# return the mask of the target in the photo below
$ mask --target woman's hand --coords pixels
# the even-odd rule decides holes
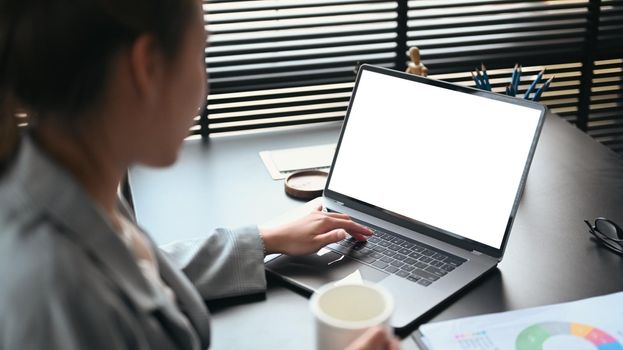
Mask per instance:
[[[400,348],[400,343],[398,339],[392,335],[388,334],[386,330],[380,327],[374,327],[369,329],[346,348],[345,350],[396,350]]]
[[[265,247],[268,254],[277,253],[281,253],[291,255],[307,255],[316,252],[324,246],[344,239],[349,234],[358,240],[364,240],[374,232],[366,227],[352,221],[348,215],[335,213],[328,213],[321,211],[322,207],[318,207],[313,212],[302,218],[292,222],[275,228],[261,229],[262,236],[264,240]]]

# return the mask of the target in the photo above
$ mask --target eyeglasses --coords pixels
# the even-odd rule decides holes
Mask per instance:
[[[589,221],[585,220],[583,221],[589,226],[589,231],[598,241],[606,247],[619,254],[623,255],[623,230],[614,222],[606,218],[600,217],[595,219],[594,226]]]

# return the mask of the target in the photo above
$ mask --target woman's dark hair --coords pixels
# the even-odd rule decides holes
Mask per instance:
[[[173,57],[178,49],[193,14],[199,8],[198,0],[0,0],[0,169],[14,151],[18,138],[15,115],[18,109],[26,111],[32,121],[55,118],[68,125],[76,124],[75,116],[95,104],[100,96],[108,75],[112,56],[140,35],[146,33],[154,35],[163,52],[169,57]]]

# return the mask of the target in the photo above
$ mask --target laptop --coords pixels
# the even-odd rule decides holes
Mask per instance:
[[[441,303],[493,269],[502,260],[544,120],[545,107],[533,102],[364,64],[359,70],[322,199],[325,210],[350,215],[352,219],[373,229],[376,234],[365,242],[357,242],[352,238],[327,246],[316,254],[300,257],[280,256],[267,263],[267,271],[296,286],[312,292],[328,282],[367,280],[385,286],[394,296],[396,306],[391,326],[399,329],[409,326]]]

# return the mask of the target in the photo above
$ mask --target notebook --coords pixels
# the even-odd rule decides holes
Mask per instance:
[[[502,260],[543,123],[546,107],[533,102],[364,64],[359,70],[322,199],[325,210],[348,214],[353,219],[375,230],[375,235],[366,242],[358,242],[351,238],[330,245],[316,254],[300,257],[280,256],[267,263],[267,270],[287,282],[311,292],[324,284],[343,280],[376,282],[388,288],[397,302],[391,325],[399,329],[406,327],[495,267]]]

